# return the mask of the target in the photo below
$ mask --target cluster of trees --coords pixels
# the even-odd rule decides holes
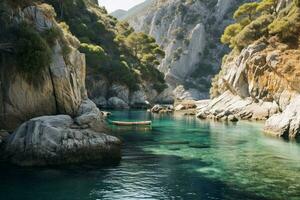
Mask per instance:
[[[156,68],[159,63],[160,58],[164,56],[164,53],[151,37],[142,33],[135,33],[128,23],[124,22],[119,22],[113,17],[109,16],[104,8],[98,7],[95,0],[66,0],[62,1],[52,0],[44,0],[55,8],[58,20],[66,22],[69,26],[70,30],[80,41],[80,51],[86,54],[86,58],[88,67],[88,73],[93,74],[101,74],[108,78],[109,81],[116,82],[127,85],[132,90],[137,90],[139,84],[144,80],[149,80],[165,87],[163,76]]]
[[[246,3],[239,7],[234,14],[234,18],[237,22],[231,25],[230,25],[225,29],[224,33],[221,38],[222,43],[227,44],[232,48],[241,49],[250,44],[254,41],[264,36],[277,35],[281,40],[286,41],[291,41],[298,37],[299,30],[300,26],[300,11],[299,7],[300,5],[299,0],[294,0],[294,3],[289,7],[283,10],[278,13],[276,9],[279,0],[261,0],[260,2],[256,2]]]

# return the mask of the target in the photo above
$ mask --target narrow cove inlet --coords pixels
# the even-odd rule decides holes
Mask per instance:
[[[107,199],[209,199],[221,200],[226,199],[260,200],[267,199],[272,200],[281,199],[298,200],[300,196],[300,144],[296,142],[288,142],[281,139],[265,136],[262,131],[263,124],[252,122],[226,123],[200,120],[192,116],[172,115],[166,114],[162,115],[152,114],[145,111],[113,111],[110,120],[131,121],[141,121],[152,120],[152,127],[124,127],[110,126],[114,134],[123,140],[122,159],[119,165],[106,167],[88,164],[81,166],[76,165],[57,168],[20,168],[9,166],[2,166],[0,170],[1,183],[0,188],[0,199],[7,199],[11,200],[24,199],[49,200],[54,199],[61,200],[70,199],[74,200]]]
[[[300,200],[300,0],[0,0],[0,200]]]

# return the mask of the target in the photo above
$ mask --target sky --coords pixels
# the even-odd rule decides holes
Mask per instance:
[[[103,6],[105,6],[109,13],[114,11],[118,9],[128,10],[129,9],[136,5],[145,1],[146,0],[98,0],[100,5]]]

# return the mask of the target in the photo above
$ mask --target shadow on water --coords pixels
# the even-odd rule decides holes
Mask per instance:
[[[245,192],[238,188],[232,187],[221,181],[207,178],[200,176],[189,171],[186,169],[195,166],[209,167],[210,164],[197,159],[185,160],[177,156],[158,155],[143,151],[141,148],[130,145],[125,148],[124,156],[119,166],[111,167],[99,167],[95,165],[70,166],[62,168],[22,168],[5,165],[0,167],[1,172],[0,199],[10,199],[8,200],[21,199],[50,200],[55,199],[59,200],[78,199],[221,199],[238,199],[251,200],[256,199],[263,200],[268,199],[257,195]]]

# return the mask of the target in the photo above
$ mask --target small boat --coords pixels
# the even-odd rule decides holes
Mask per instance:
[[[152,123],[152,121],[148,121],[132,122],[116,121],[111,121],[110,120],[111,124],[121,126],[138,126],[142,125],[140,126],[147,125],[151,125]]]

